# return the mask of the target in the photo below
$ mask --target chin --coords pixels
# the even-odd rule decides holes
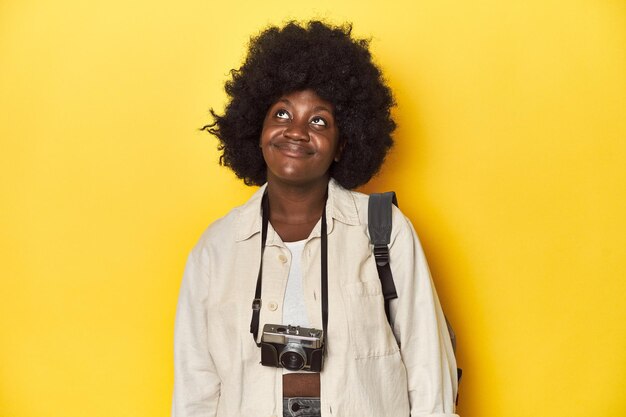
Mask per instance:
[[[268,176],[268,181],[272,180],[275,181],[280,182],[291,185],[306,185],[313,184],[321,182],[328,182],[329,178],[329,175],[324,175],[317,177],[312,177],[305,175],[298,175],[294,173],[282,173],[282,175],[276,175]]]

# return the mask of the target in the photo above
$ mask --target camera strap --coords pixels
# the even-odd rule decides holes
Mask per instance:
[[[259,320],[262,303],[261,297],[262,287],[263,258],[266,245],[269,220],[269,203],[267,191],[263,194],[262,203],[261,257],[254,299],[252,305],[252,315],[250,327],[250,333],[252,333],[255,344],[260,347],[262,345],[257,342],[258,338]],[[327,345],[326,339],[328,316],[328,254],[327,233],[326,206],[322,212],[321,225],[321,289],[322,295],[321,299],[322,309],[322,319],[324,342],[325,349]]]

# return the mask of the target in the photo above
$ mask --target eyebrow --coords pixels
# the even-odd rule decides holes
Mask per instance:
[[[324,106],[316,106],[313,110],[313,112],[324,111],[325,111],[331,114],[332,116],[333,112],[330,109]],[[282,98],[278,100],[278,102],[282,102],[287,104],[291,106],[292,104],[289,100],[285,98]]]
[[[321,111],[325,111],[331,114],[333,114],[331,110],[324,106],[316,106],[313,110],[315,111],[313,112]]]

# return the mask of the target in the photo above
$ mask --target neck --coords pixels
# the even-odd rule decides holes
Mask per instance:
[[[320,218],[325,206],[329,178],[327,177],[309,184],[290,184],[269,179],[267,189],[270,207],[270,220],[273,222],[289,224],[316,223]]]
[[[267,188],[270,211],[269,219],[274,229],[284,242],[292,242],[306,239],[309,235],[321,217],[324,210],[329,176],[307,184],[291,184],[268,177],[268,184]]]

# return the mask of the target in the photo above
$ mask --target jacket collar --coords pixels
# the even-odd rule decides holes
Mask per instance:
[[[334,221],[339,221],[345,224],[352,225],[359,225],[360,223],[355,200],[351,192],[345,189],[331,177],[329,182],[328,193],[328,200],[326,206],[327,225],[329,234],[333,231],[334,225]],[[235,223],[236,233],[235,237],[237,242],[245,240],[257,233],[260,233],[262,220],[261,215],[261,200],[267,186],[267,183],[260,187],[246,203],[237,209],[237,214]],[[267,245],[277,245],[282,246],[282,242],[270,224],[268,230]],[[319,222],[313,230],[310,237],[320,237],[321,225]]]

